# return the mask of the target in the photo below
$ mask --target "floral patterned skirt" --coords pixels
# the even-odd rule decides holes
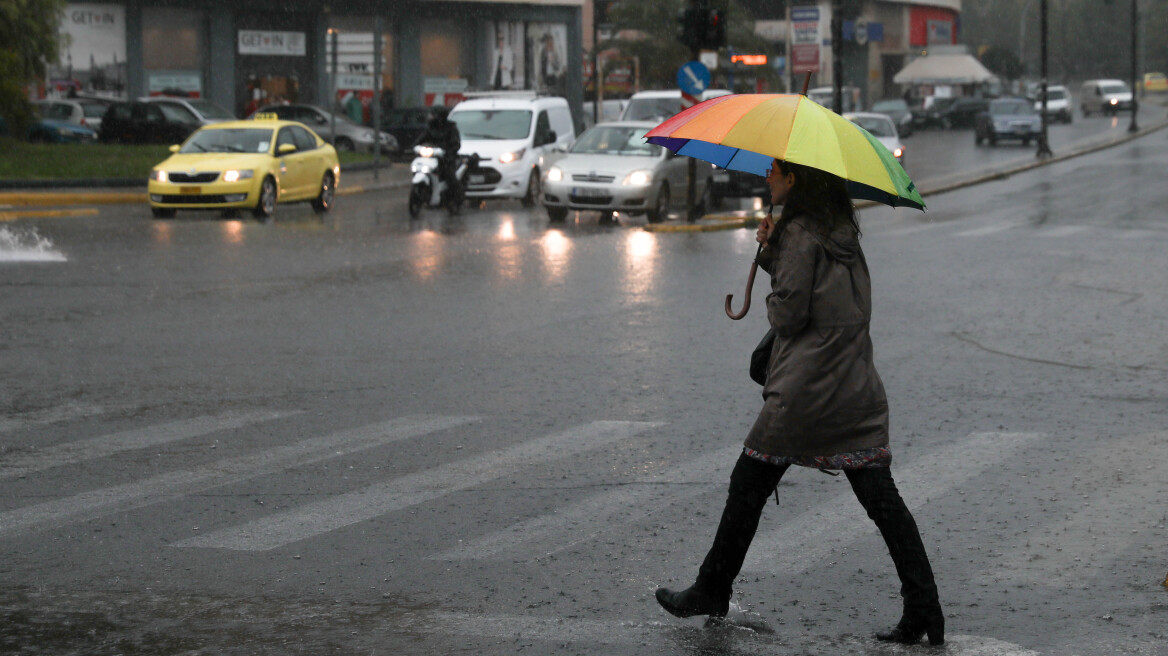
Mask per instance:
[[[884,446],[853,452],[822,456],[772,456],[744,447],[744,453],[749,457],[775,465],[795,465],[823,470],[844,469],[857,469],[879,467],[888,467],[891,463],[891,452],[889,446]]]

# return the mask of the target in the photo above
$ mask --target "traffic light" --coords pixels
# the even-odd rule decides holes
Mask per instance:
[[[704,20],[704,30],[702,48],[712,50],[718,50],[726,45],[725,11],[713,9],[707,11]]]
[[[681,43],[692,50],[702,49],[705,33],[706,14],[710,10],[696,7],[690,7],[679,12],[678,20],[679,24],[677,38]]]

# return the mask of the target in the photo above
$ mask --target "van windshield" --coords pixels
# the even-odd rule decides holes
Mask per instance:
[[[1103,94],[1118,94],[1128,92],[1128,89],[1125,84],[1119,83],[1121,84],[1101,84],[1100,89]]]
[[[531,110],[464,110],[450,113],[448,118],[457,124],[461,139],[494,139],[498,140],[523,139],[530,135],[532,114]]]
[[[681,112],[681,105],[680,94],[676,97],[640,98],[631,99],[621,120],[662,120]]]

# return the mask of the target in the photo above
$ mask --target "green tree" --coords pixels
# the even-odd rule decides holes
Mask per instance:
[[[32,114],[25,90],[26,85],[44,76],[46,64],[57,62],[62,38],[59,29],[66,5],[65,0],[0,0],[0,41],[3,45],[0,55],[0,116],[7,118],[10,133],[14,135],[23,134]]]

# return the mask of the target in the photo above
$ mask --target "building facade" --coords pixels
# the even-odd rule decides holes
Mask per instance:
[[[343,3],[320,0],[114,0],[69,3],[61,29],[68,35],[58,65],[51,68],[46,93],[79,91],[131,97],[177,94],[206,98],[242,116],[258,105],[284,100],[345,109],[350,116],[368,121],[378,97],[383,107],[451,105],[477,90],[526,91],[567,97],[578,120],[582,101],[582,9],[586,0],[529,0],[525,2],[473,0],[353,0]]]

